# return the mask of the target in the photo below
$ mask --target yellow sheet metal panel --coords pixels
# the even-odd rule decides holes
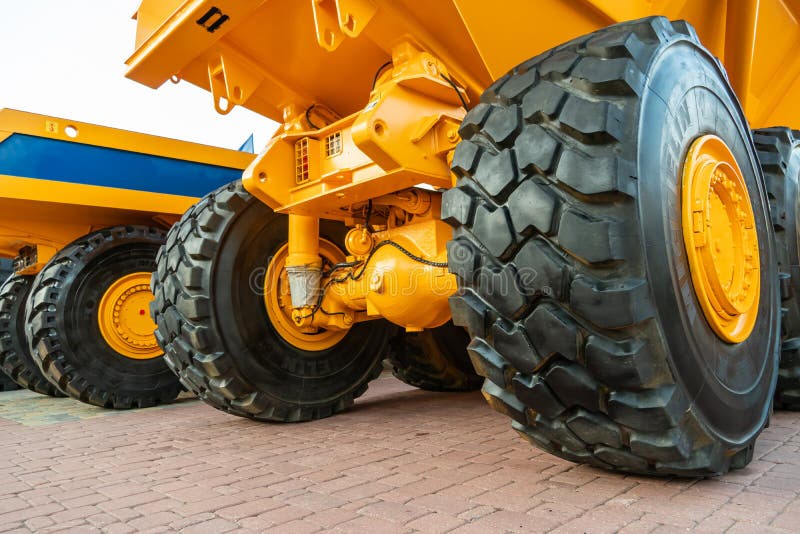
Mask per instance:
[[[343,118],[365,106],[375,71],[389,58],[392,46],[408,36],[441,59],[464,85],[473,101],[489,83],[515,64],[573,38],[616,22],[651,15],[664,15],[672,19],[684,18],[694,25],[706,46],[724,62],[753,126],[777,124],[800,125],[800,99],[797,93],[800,0],[501,0],[489,3],[483,0],[235,0],[168,2],[169,8],[162,6],[162,0],[143,0],[139,13],[140,40],[129,64],[128,76],[154,88],[174,75],[210,90],[210,79],[216,79],[215,99],[240,104],[280,122],[288,104],[304,109],[315,102],[324,104]],[[346,21],[339,27],[339,13],[355,14],[349,31]]]

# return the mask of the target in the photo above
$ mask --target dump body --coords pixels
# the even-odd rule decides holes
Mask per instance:
[[[249,154],[8,109],[0,110],[0,257],[15,258],[24,250],[38,249],[38,261],[25,266],[28,272],[35,272],[48,257],[68,243],[94,230],[117,225],[141,224],[151,226],[169,227],[201,196],[221,185],[237,179],[253,157]]]
[[[620,21],[658,14],[692,23],[702,41],[724,64],[752,127],[800,124],[800,22],[800,2],[793,0],[697,0],[693,2],[589,0],[507,0],[491,3],[480,0],[445,0],[429,2],[405,0],[144,0],[138,13],[137,50],[129,60],[129,77],[155,88],[174,75],[213,92],[218,109],[225,111],[227,103],[240,104],[282,123],[290,104],[304,110],[313,104],[322,104],[343,118],[365,107],[377,69],[391,58],[393,47],[409,37],[442,61],[474,102],[486,87],[516,64],[573,38]]]

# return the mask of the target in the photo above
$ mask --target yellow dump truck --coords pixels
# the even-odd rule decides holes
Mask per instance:
[[[253,159],[253,155],[3,108],[0,112],[0,257],[14,259],[14,273],[0,288],[0,367],[15,383],[46,395],[66,394],[91,404],[112,408],[142,407],[173,400],[182,388],[167,366],[153,334],[154,325],[147,309],[153,297],[148,284],[158,248],[163,244],[168,229],[198,197],[236,178]]]
[[[537,447],[573,461],[632,473],[702,476],[744,466],[751,460],[755,440],[769,420],[783,347],[779,402],[790,407],[798,401],[797,243],[794,206],[797,201],[798,136],[784,126],[800,124],[800,5],[779,0],[695,1],[529,0],[143,0],[137,15],[136,49],[128,61],[128,77],[154,88],[172,78],[205,88],[221,114],[240,104],[283,125],[238,181],[215,191],[186,213],[160,251],[153,280],[156,334],[183,383],[215,408],[263,421],[306,421],[342,411],[363,393],[387,353],[398,363],[397,375],[426,387],[468,390],[478,372],[488,404],[511,418],[513,428]],[[468,330],[465,341],[450,321]],[[462,365],[467,351],[474,369]]]

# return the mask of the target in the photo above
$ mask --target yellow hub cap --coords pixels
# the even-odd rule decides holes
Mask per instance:
[[[754,328],[758,310],[760,286],[759,251],[754,216],[743,175],[732,153],[724,141],[714,135],[705,135],[694,141],[687,156],[682,176],[682,220],[683,234],[694,290],[707,321],[719,338],[730,343],[739,343],[748,338]]]
[[[118,353],[131,359],[152,359],[164,354],[157,344],[154,334],[156,327],[149,313],[149,304],[154,298],[150,288],[150,273],[138,272],[121,277],[108,288],[101,299],[98,309],[98,321],[101,333],[106,342]]]
[[[306,351],[321,351],[333,347],[343,339],[347,332],[343,330],[328,330],[322,329],[313,333],[305,332],[298,328],[292,318],[292,308],[288,277],[285,267],[286,259],[288,255],[288,245],[284,245],[272,258],[266,273],[264,287],[264,299],[270,321],[281,337],[293,346]],[[320,238],[320,254],[324,264],[335,264],[345,261],[345,256],[338,247],[326,240]]]

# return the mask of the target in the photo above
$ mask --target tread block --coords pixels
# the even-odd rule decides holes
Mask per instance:
[[[594,263],[607,262],[623,258],[622,246],[617,223],[609,220],[593,218],[569,207],[562,212],[558,228],[558,238],[560,246],[588,263]]]
[[[684,20],[675,20],[670,22],[671,26],[675,32],[685,35],[689,37],[696,42],[700,42],[699,38],[693,26]]]
[[[615,391],[610,394],[608,402],[608,414],[614,420],[633,429],[647,431],[660,431],[667,430],[676,426],[687,408],[688,404],[680,390],[674,385],[670,385],[659,388],[640,392],[626,391]]]
[[[196,216],[197,225],[203,230],[207,232],[213,231],[221,225],[224,220],[223,216],[211,210],[204,210]]]
[[[193,239],[183,243],[183,248],[184,246],[187,255],[193,259],[198,260],[208,260],[212,259],[217,249],[217,243],[211,239],[203,238],[201,239]]]
[[[230,360],[226,358],[224,352],[215,352],[213,353],[197,353],[190,359],[183,360],[188,363],[190,361],[204,370],[206,375],[213,378],[221,376],[228,372],[232,368]]]
[[[527,60],[520,64],[515,68],[515,72],[519,74],[527,72],[532,69],[536,68],[543,61],[553,53],[552,49],[543,52]]]
[[[475,250],[472,244],[467,239],[459,238],[447,242],[447,255],[449,271],[468,283],[472,283],[480,266],[480,256]]]
[[[580,406],[592,411],[599,411],[600,407],[599,400],[600,393],[598,384],[585,368],[577,364],[559,362],[550,366],[545,376],[545,381],[565,406]]]
[[[517,181],[518,175],[517,169],[512,150],[504,150],[497,154],[492,154],[487,151],[483,152],[474,174],[473,179],[483,187],[489,195],[495,198],[502,196]]]
[[[238,212],[246,203],[255,201],[256,200],[237,183],[233,184],[229,184],[225,189],[219,191],[215,196],[213,200],[209,199],[209,206],[232,212]]]
[[[549,75],[553,77],[562,77],[567,74],[575,63],[579,60],[580,56],[572,50],[566,49],[562,49],[556,51],[540,63],[537,69],[540,76],[545,77]]]
[[[202,268],[195,266],[189,266],[181,264],[175,272],[180,284],[187,289],[198,289],[202,288],[204,276]],[[159,263],[159,268],[161,268],[161,264]],[[165,277],[161,276],[162,280]]]
[[[570,289],[570,299],[571,307],[584,318],[604,328],[619,328],[634,325],[652,317],[653,311],[646,280],[634,278],[628,279],[600,281],[591,279],[582,275],[577,275],[572,281]]]
[[[226,377],[210,377],[208,381],[210,387],[218,394],[223,396],[229,401],[233,400],[246,394],[250,388],[246,386],[242,381],[234,377],[228,376]]]
[[[492,105],[481,102],[474,107],[468,112],[459,128],[459,133],[462,139],[469,139],[479,132],[480,132],[492,109]]]
[[[518,100],[524,93],[538,81],[538,74],[536,70],[529,70],[511,77],[499,90],[497,94],[506,102],[510,102]]]
[[[210,306],[209,299],[203,296],[191,297],[183,295],[179,295],[175,302],[175,306],[179,313],[190,320],[198,320],[208,317]]]
[[[625,30],[614,32],[605,32],[589,39],[586,44],[586,50],[588,55],[611,59],[623,57],[628,57],[635,60],[643,56],[646,46],[633,31]],[[645,68],[647,65],[639,65],[640,68]]]
[[[619,449],[606,446],[598,446],[593,450],[596,457],[605,462],[617,468],[633,470],[639,472],[647,471],[649,466],[646,460],[635,455],[623,449]]]
[[[525,296],[518,286],[516,269],[511,263],[500,267],[482,268],[478,276],[479,294],[504,316],[512,316],[526,304]]]
[[[522,108],[523,118],[527,120],[539,120],[543,117],[552,118],[556,116],[567,96],[567,94],[563,89],[551,82],[542,80],[527,93],[523,99]]]
[[[537,413],[530,422],[533,427],[549,439],[559,445],[571,450],[573,452],[586,451],[586,444],[582,441],[568,428],[564,422],[558,419],[552,419],[545,417],[542,413]]]
[[[556,208],[556,201],[553,195],[544,188],[536,184],[531,180],[526,180],[512,192],[506,203],[513,227],[517,235],[528,235],[533,231],[537,231],[543,234],[550,234],[553,226],[553,220]]]
[[[454,154],[451,169],[459,178],[473,173],[481,154],[482,150],[478,145],[472,142],[466,140],[457,144]],[[452,191],[453,189],[447,190]]]
[[[504,326],[505,321],[497,320],[492,328],[492,337],[494,348],[519,371],[525,373],[533,373],[537,366],[541,363],[541,359],[527,337],[523,329],[515,325],[509,330]]]
[[[494,109],[485,124],[483,129],[483,133],[489,136],[498,146],[507,147],[513,143],[513,139],[520,128],[520,119],[517,107],[500,107]]]
[[[537,307],[524,322],[525,328],[532,343],[542,358],[547,358],[557,354],[574,361],[578,359],[578,351],[581,341],[581,336],[577,324],[566,312],[551,304],[544,304]]]
[[[514,371],[503,358],[485,341],[480,338],[473,338],[467,348],[468,352],[474,368],[477,373],[503,388],[507,386],[513,376]]]
[[[184,322],[182,325],[182,333],[184,337],[192,346],[196,351],[205,351],[210,347],[208,327],[204,326],[199,326]]]
[[[594,57],[582,57],[571,73],[573,79],[586,84],[595,94],[616,95],[624,96],[629,95],[642,95],[644,88],[645,78],[638,66],[633,60],[627,58],[605,59]]]
[[[675,428],[666,433],[655,433],[653,434],[635,431],[630,433],[630,448],[633,453],[644,458],[661,462],[675,462],[688,459],[691,452],[691,449],[685,432],[681,429]]]
[[[544,174],[552,170],[560,144],[541,126],[537,124],[527,124],[515,141],[515,151],[519,168],[524,172]]]
[[[598,380],[611,387],[626,388],[640,388],[651,382],[656,376],[656,366],[647,341],[643,339],[632,339],[621,341],[615,341],[601,336],[591,335],[587,340],[585,348],[586,360],[586,366]]]
[[[548,243],[540,239],[527,241],[513,259],[517,269],[517,277],[519,285],[528,298],[534,298],[542,295],[551,296],[557,299],[562,299],[569,282],[569,271],[565,262],[558,255]]]
[[[259,415],[263,413],[267,410],[268,404],[264,397],[255,392],[253,392],[245,397],[231,401],[231,408],[235,409],[247,414],[254,415]]]
[[[484,301],[483,301],[469,289],[460,289],[457,293],[449,298],[449,302],[453,321],[456,325],[461,326],[467,329],[471,337],[486,337],[488,307]]]
[[[590,444],[604,444],[614,448],[618,448],[622,446],[621,432],[618,426],[603,415],[579,409],[576,413],[568,418],[566,422],[567,426],[583,441]]]
[[[513,394],[498,386],[487,379],[484,384],[482,390],[482,394],[491,407],[495,410],[508,416],[514,420],[522,424],[527,424],[526,408]]]
[[[577,133],[575,137],[586,143],[602,143],[624,139],[624,117],[619,108],[608,102],[586,100],[575,95],[570,95],[566,101],[559,115],[561,126]]]
[[[635,184],[636,170],[634,165],[627,161],[620,158],[611,156],[601,157],[588,157],[572,149],[564,147],[555,172],[555,177],[558,181],[583,194],[588,195],[607,193],[623,193],[631,196],[635,194]]]
[[[470,225],[475,209],[475,203],[471,194],[464,187],[456,187],[445,191],[442,196],[441,217],[444,221],[453,226],[466,225]]]
[[[509,82],[511,78],[511,74],[506,74],[491,84],[484,92],[481,96],[482,101],[490,102],[494,102],[498,100],[498,93],[505,84]]]
[[[567,409],[558,399],[542,378],[538,376],[517,375],[513,379],[512,383],[516,397],[526,405],[535,411],[551,419],[555,419]]]
[[[477,207],[476,212],[475,221],[472,228],[472,232],[475,236],[489,251],[495,257],[503,257],[514,243],[514,238],[505,207],[500,207],[492,211],[488,206],[482,204]]]

